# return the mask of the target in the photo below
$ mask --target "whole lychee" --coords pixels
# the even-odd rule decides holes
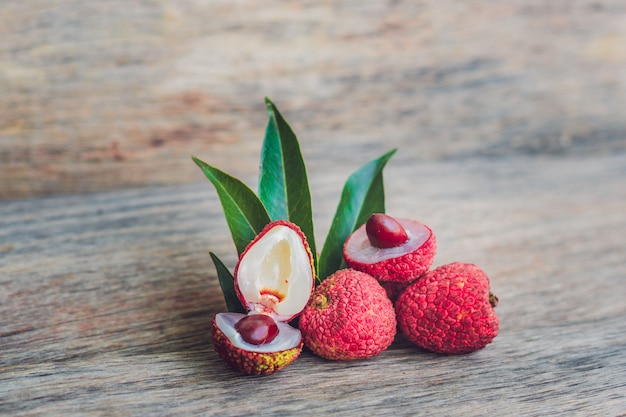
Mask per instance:
[[[330,360],[347,360],[364,359],[377,355],[388,347],[394,340],[397,324],[393,305],[376,279],[369,275],[352,269],[342,269],[329,276],[316,288],[310,302],[300,316],[299,328],[302,332],[305,344],[314,354]]]
[[[264,375],[280,370],[298,357],[303,347],[303,340],[300,330],[290,326],[287,322],[298,315],[307,304],[314,288],[315,276],[311,251],[304,235],[296,224],[280,220],[268,224],[243,251],[236,266],[234,275],[236,292],[241,302],[249,312],[248,314],[234,313],[220,313],[215,316],[212,323],[212,333],[214,348],[223,359],[236,370],[248,374]]]
[[[473,264],[456,262],[435,268],[410,286],[400,295],[395,304],[399,329],[410,341],[427,350],[444,354],[458,354],[469,353],[483,348],[498,335],[499,321],[494,309],[498,299],[490,291],[489,279],[485,272]]]
[[[370,274],[380,281],[411,282],[427,272],[432,264],[436,251],[436,241],[432,230],[427,226],[414,220],[400,218],[396,219],[383,213],[375,213],[345,241],[343,254],[348,267]]]

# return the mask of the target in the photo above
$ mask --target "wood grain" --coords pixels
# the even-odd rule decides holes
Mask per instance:
[[[490,274],[493,291],[501,298],[497,310],[502,323],[499,336],[484,350],[465,356],[441,356],[421,351],[399,336],[390,349],[371,360],[341,363],[322,360],[305,351],[293,365],[266,378],[240,376],[223,363],[213,351],[208,328],[212,315],[225,309],[208,250],[214,250],[232,269],[236,255],[214,191],[208,181],[179,186],[152,187],[93,194],[2,202],[0,211],[0,414],[11,415],[334,415],[508,415],[619,416],[626,412],[626,342],[624,268],[626,193],[626,155],[479,157],[417,164],[402,151],[386,167],[388,212],[422,219],[434,229],[440,243],[435,265],[457,260],[477,263]],[[318,242],[325,236],[346,171],[357,169],[359,162],[332,170],[317,168],[309,171],[315,202]],[[377,156],[371,152],[361,155],[366,159]]]
[[[624,70],[626,63],[626,7],[621,0],[466,2],[407,1],[313,2],[294,5],[284,1],[222,1],[171,0],[132,2],[114,0],[93,4],[79,0],[3,0],[0,9],[0,199],[116,189],[127,186],[182,183],[198,179],[197,172],[188,162],[190,154],[214,155],[242,175],[252,173],[266,120],[262,98],[269,95],[286,114],[311,154],[321,155],[337,143],[355,152],[390,140],[408,147],[420,141],[419,159],[448,158],[471,152],[498,154],[510,148],[520,152],[560,152],[576,144],[586,152],[624,150],[626,93]]]
[[[626,416],[626,215],[626,78],[626,9],[622,0],[580,1],[357,2],[148,1],[6,0],[0,2],[0,405],[0,415],[216,415],[544,416]],[[312,190],[317,246],[321,247],[346,177],[360,165],[397,146],[399,150],[384,170],[388,213],[427,222],[438,236],[437,265],[459,260],[478,264],[488,273],[499,300],[500,334],[488,348],[466,356],[440,356],[416,349],[400,335],[389,349],[371,360],[341,363],[322,360],[307,351],[287,369],[268,377],[246,377],[231,370],[213,351],[209,332],[211,316],[226,309],[208,250],[216,252],[232,270],[237,258],[214,189],[189,158],[192,154],[233,174],[254,187],[266,117],[262,97],[271,96],[299,136]]]

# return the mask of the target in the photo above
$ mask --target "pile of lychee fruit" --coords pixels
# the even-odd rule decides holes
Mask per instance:
[[[295,360],[305,346],[314,354],[329,360],[355,360],[373,357],[390,347],[398,331],[420,348],[442,354],[463,354],[482,349],[496,337],[500,325],[494,309],[498,299],[490,292],[489,277],[474,264],[456,262],[431,269],[436,250],[435,236],[429,227],[415,220],[395,218],[383,213],[375,213],[344,242],[343,251],[346,268],[338,270],[317,285],[313,257],[305,236],[297,225],[284,220],[270,222],[243,251],[236,266],[234,276],[236,294],[248,313],[218,313],[212,321],[212,334],[215,351],[233,368],[246,374],[265,375],[278,371]]]

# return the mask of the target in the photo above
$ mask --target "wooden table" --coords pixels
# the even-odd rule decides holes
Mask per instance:
[[[502,323],[499,336],[484,350],[465,356],[441,356],[418,350],[399,336],[390,349],[373,359],[355,362],[329,362],[305,352],[293,365],[269,377],[247,377],[232,371],[212,350],[209,327],[212,315],[225,309],[208,250],[218,252],[232,268],[235,252],[212,187],[206,183],[7,202],[0,204],[0,300],[2,323],[0,330],[0,411],[9,414],[109,414],[301,415],[620,415],[626,411],[626,340],[624,268],[626,193],[626,154],[560,158],[525,156],[416,164],[401,154],[387,167],[388,212],[418,218],[431,225],[438,237],[439,249],[435,265],[457,260],[477,263],[491,275],[493,291],[501,298],[497,310]],[[314,170],[310,173],[322,237],[338,196],[334,174]]]
[[[459,8],[445,2],[359,2],[334,8],[312,5],[288,6],[282,2],[218,2],[206,7],[195,1],[111,2],[96,6],[65,0],[58,3],[3,1],[0,49],[8,59],[1,61],[0,148],[0,415],[239,415],[626,416],[626,143],[624,70],[625,12],[622,2],[471,2]],[[264,124],[263,94],[272,97],[299,135],[312,189],[318,247],[324,240],[345,178],[362,164],[397,146],[399,150],[384,170],[388,213],[418,219],[432,227],[439,243],[435,266],[458,260],[478,264],[488,273],[499,299],[500,335],[484,350],[463,356],[441,356],[417,349],[400,335],[388,350],[367,361],[328,362],[305,351],[295,363],[270,377],[246,377],[231,370],[212,349],[210,319],[225,307],[208,250],[217,253],[232,270],[237,258],[215,191],[189,158],[192,154],[240,177],[254,188]]]

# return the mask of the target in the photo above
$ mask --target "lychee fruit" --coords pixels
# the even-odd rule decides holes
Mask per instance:
[[[236,266],[234,275],[236,292],[243,306],[248,310],[248,314],[234,313],[220,313],[215,316],[212,323],[212,334],[214,347],[219,356],[235,369],[246,374],[264,375],[273,373],[283,368],[298,357],[303,347],[303,341],[301,332],[286,322],[299,315],[310,299],[315,284],[315,274],[312,255],[305,236],[297,225],[280,219],[268,224],[243,251]]]
[[[428,271],[433,261],[436,251],[436,240],[431,228],[415,220],[400,218],[396,219],[383,213],[376,213],[371,215],[365,224],[360,227],[349,236],[344,245],[343,252],[344,258],[348,267],[370,274],[380,281],[409,282],[413,281]]]
[[[247,342],[242,334],[236,328],[237,323],[254,316],[238,313],[218,313],[214,318],[212,324],[212,335],[214,348],[221,358],[236,370],[249,375],[266,375],[276,372],[294,361],[301,353],[303,342],[300,331],[284,322],[276,322],[277,336],[270,342],[256,344]]]
[[[469,353],[483,348],[498,335],[499,321],[494,309],[498,299],[490,291],[489,279],[486,273],[474,264],[456,262],[437,267],[409,286],[398,298],[395,305],[399,329],[409,340],[418,346],[430,351],[445,354],[460,354]]]
[[[350,269],[342,269],[327,277],[315,290],[311,300],[300,316],[299,328],[302,332],[305,344],[314,354],[330,360],[352,360],[369,358],[385,350],[394,340],[397,324],[394,309],[384,290],[375,278],[365,273]]]
[[[379,281],[380,285],[384,288],[389,299],[394,303],[402,292],[414,281],[403,282],[391,281]]]

